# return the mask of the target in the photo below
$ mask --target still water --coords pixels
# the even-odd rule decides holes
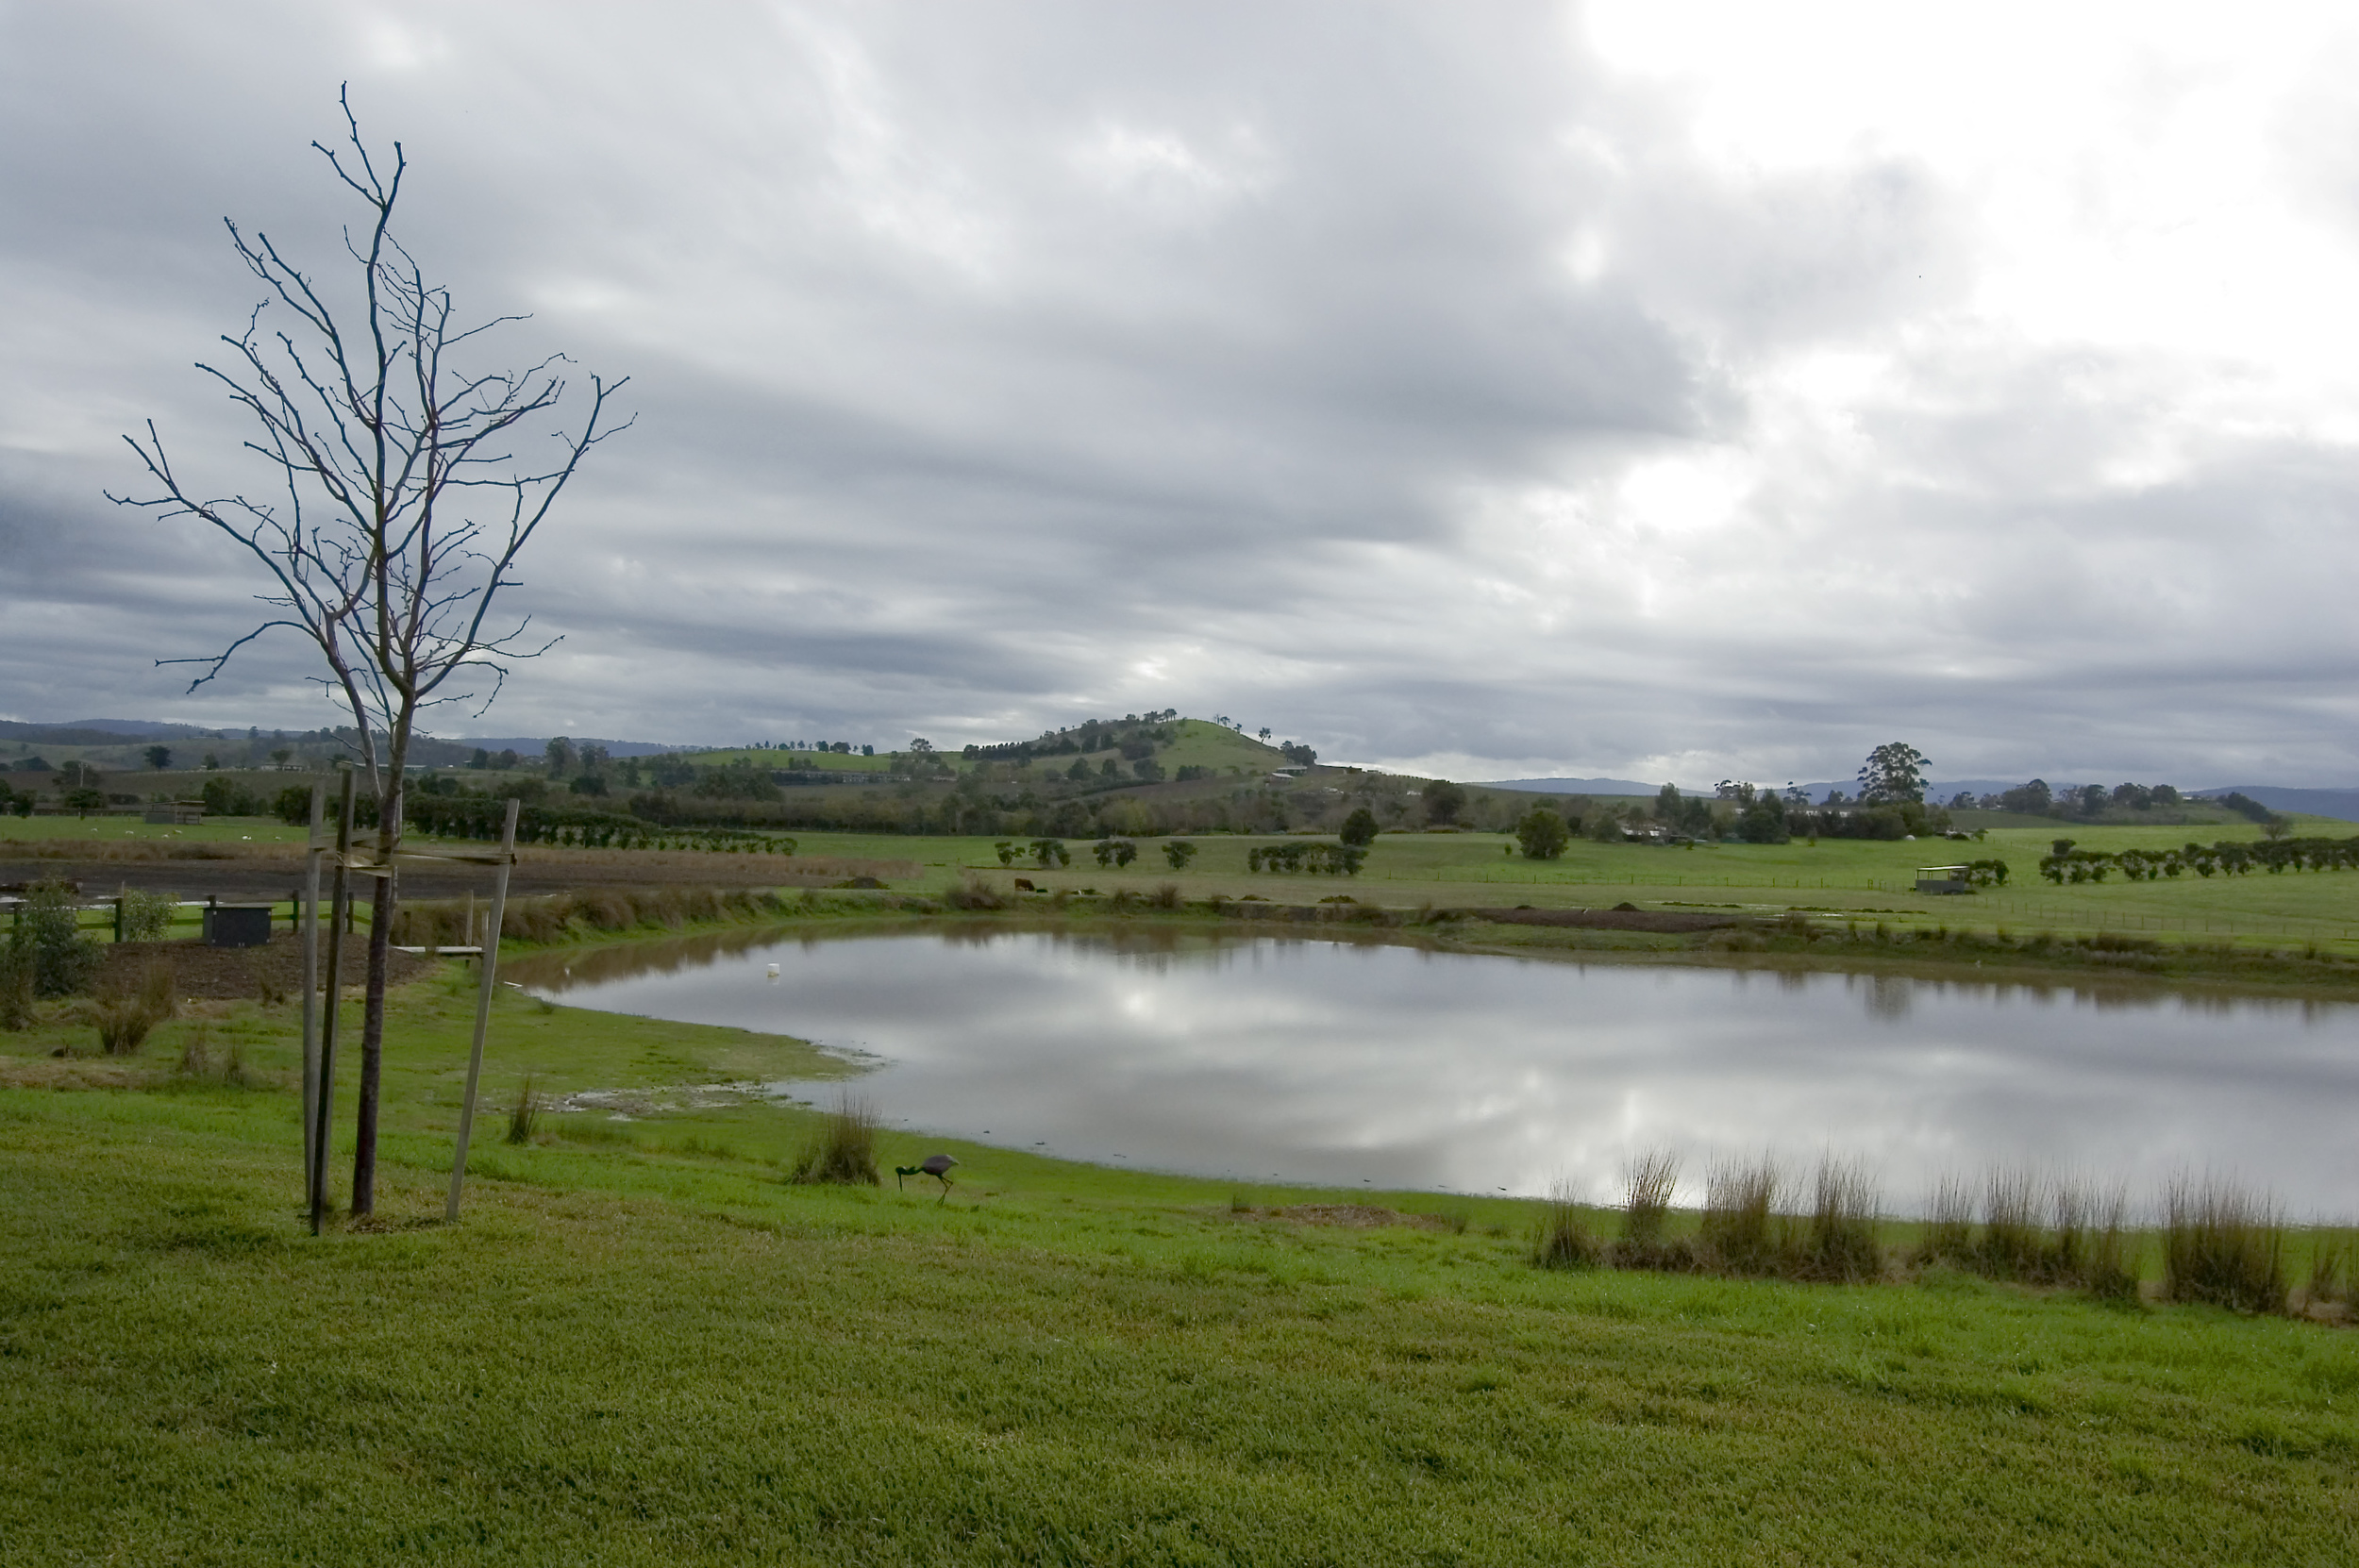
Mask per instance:
[[[1682,1200],[1693,1201],[1712,1155],[1859,1156],[1876,1169],[1888,1203],[1907,1209],[1940,1173],[2013,1160],[2126,1181],[2140,1199],[2178,1170],[2230,1172],[2276,1192],[2297,1218],[2359,1215],[2359,1007],[2341,1005],[1473,957],[1385,943],[1260,937],[973,929],[819,941],[739,934],[513,966],[510,976],[571,1005],[800,1036],[878,1064],[860,1086],[890,1123],[1058,1156],[1238,1179],[1530,1194],[1563,1179],[1604,1200],[1631,1152],[1663,1145],[1688,1156]]]

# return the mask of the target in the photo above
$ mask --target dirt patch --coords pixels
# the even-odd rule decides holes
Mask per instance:
[[[1375,1205],[1354,1204],[1309,1204],[1265,1209],[1253,1209],[1238,1211],[1239,1218],[1278,1219],[1305,1224],[1357,1228],[1400,1226],[1430,1229],[1447,1228],[1449,1222],[1440,1216],[1408,1213]]]
[[[18,1089],[89,1090],[105,1089],[135,1089],[150,1087],[170,1076],[162,1071],[103,1059],[0,1057],[0,1087]]]
[[[1742,914],[1629,909],[1474,909],[1457,912],[1493,923],[1535,926],[1616,929],[1665,933],[1693,933],[1750,924]]]
[[[136,987],[148,963],[159,959],[172,963],[178,993],[184,997],[231,1000],[262,996],[265,983],[276,993],[291,997],[300,993],[301,944],[294,933],[279,933],[263,947],[215,948],[197,942],[128,942],[106,945],[93,991]],[[342,971],[345,986],[359,988],[367,982],[366,935],[357,933],[346,940]],[[396,951],[388,955],[388,985],[398,985],[418,976],[431,966],[425,958]],[[320,962],[326,965],[326,936],[323,932]]]

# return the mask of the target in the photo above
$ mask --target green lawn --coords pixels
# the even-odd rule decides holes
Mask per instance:
[[[458,973],[402,993],[388,1054],[385,1193],[376,1220],[312,1241],[298,1224],[293,1094],[176,1081],[167,1068],[196,1026],[267,1080],[292,1065],[287,1016],[240,1004],[165,1026],[141,1059],[147,1089],[0,1088],[0,1535],[8,1562],[1039,1563],[2343,1562],[2359,1553],[2359,1340],[2345,1331],[2186,1308],[2112,1309],[1944,1276],[1917,1285],[1816,1287],[1530,1268],[1524,1204],[1377,1194],[1449,1223],[1354,1230],[1233,1210],[1370,1194],[1254,1191],[889,1135],[888,1161],[946,1147],[965,1161],[953,1194],[792,1187],[779,1174],[808,1118],[769,1105],[568,1114],[525,1146],[484,1121],[464,1222],[439,1222],[468,998]],[[554,1089],[678,1086],[814,1067],[796,1042],[551,1008],[507,994],[494,1031],[492,1099],[510,1097],[527,1066]],[[0,1043],[14,1082],[93,1066],[46,1057],[56,1024]]]

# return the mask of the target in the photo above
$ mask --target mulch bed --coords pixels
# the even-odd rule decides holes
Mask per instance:
[[[107,944],[92,991],[136,988],[148,963],[159,959],[172,963],[177,993],[185,998],[236,999],[260,996],[265,980],[279,993],[293,997],[300,990],[301,958],[299,939],[293,933],[280,932],[262,947],[219,948],[190,941]],[[367,982],[366,933],[357,933],[346,938],[343,966],[344,985],[357,989]],[[388,980],[394,985],[414,977],[430,966],[425,958],[396,951],[388,954]],[[326,934],[323,931],[320,960],[324,968],[326,960]]]

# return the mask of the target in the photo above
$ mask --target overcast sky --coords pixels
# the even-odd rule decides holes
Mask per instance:
[[[195,370],[259,297],[221,228],[230,215],[331,276],[350,206],[307,143],[335,137],[343,81],[374,142],[403,141],[412,170],[400,229],[469,315],[532,312],[491,358],[522,362],[554,347],[630,388],[638,426],[595,454],[510,592],[560,645],[515,673],[492,711],[438,714],[437,732],[964,743],[1127,710],[1232,715],[1346,759],[1461,776],[1843,777],[1877,742],[1914,742],[1937,775],[2343,785],[2359,782],[2359,28],[2348,8],[1302,4],[119,5],[0,4],[0,716],[304,726],[334,721],[295,638],[263,641],[194,697],[155,658],[212,653],[254,623],[257,571],[226,542],[106,504],[142,481],[119,438],[149,417],[208,490],[252,486],[232,409]]]

